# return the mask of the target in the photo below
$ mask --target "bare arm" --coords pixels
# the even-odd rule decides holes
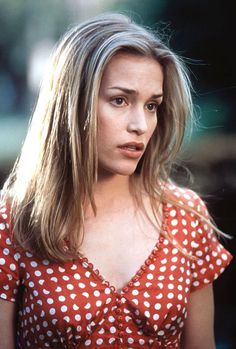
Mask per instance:
[[[181,343],[181,349],[215,349],[214,332],[214,301],[212,285],[208,285],[192,293],[190,297],[188,308],[188,316],[186,320],[184,331]]]
[[[15,343],[15,310],[16,306],[15,303],[3,300],[0,299],[0,349],[14,349],[16,348]]]

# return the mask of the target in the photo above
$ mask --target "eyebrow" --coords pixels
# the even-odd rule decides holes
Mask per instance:
[[[137,94],[137,91],[135,90],[122,87],[118,86],[114,86],[107,89],[110,89],[108,90],[113,89],[118,89],[128,94]],[[156,99],[162,97],[163,97],[163,93],[159,93],[161,94],[155,94],[150,97]]]

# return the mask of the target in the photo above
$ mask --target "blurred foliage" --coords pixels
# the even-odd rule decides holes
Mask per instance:
[[[0,24],[1,28],[0,33],[0,114],[25,113],[28,103],[28,93],[26,84],[27,66],[27,59],[31,46],[40,39],[49,37],[56,38],[63,33],[69,22],[68,14],[68,9],[64,1],[50,0],[39,1],[25,0],[0,0]]]

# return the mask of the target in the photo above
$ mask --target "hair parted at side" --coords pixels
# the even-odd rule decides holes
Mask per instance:
[[[45,75],[38,100],[21,153],[4,187],[3,191],[11,204],[15,238],[21,246],[30,250],[40,257],[46,257],[52,260],[63,261],[74,258],[78,253],[78,248],[83,236],[84,213],[85,203],[90,202],[95,212],[96,208],[93,195],[93,188],[97,175],[97,153],[96,149],[97,125],[97,101],[101,80],[105,67],[114,55],[121,51],[150,57],[157,60],[162,66],[164,77],[164,99],[158,111],[158,125],[139,164],[133,177],[139,176],[143,183],[145,189],[152,198],[157,198],[160,193],[158,182],[167,182],[170,168],[181,146],[185,132],[187,121],[192,114],[191,86],[186,69],[181,59],[175,54],[151,31],[133,22],[130,18],[120,14],[107,14],[93,18],[71,29],[63,36],[53,52],[48,70]]]

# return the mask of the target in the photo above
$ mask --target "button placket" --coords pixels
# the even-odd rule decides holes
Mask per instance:
[[[117,308],[116,308],[115,312],[117,316],[116,318],[118,331],[118,337],[121,345],[122,343],[123,345],[124,329],[124,321],[122,313],[122,311],[121,307],[123,303],[122,300],[122,296],[121,294],[117,294],[116,303]],[[124,292],[126,291],[124,290],[123,290]]]

